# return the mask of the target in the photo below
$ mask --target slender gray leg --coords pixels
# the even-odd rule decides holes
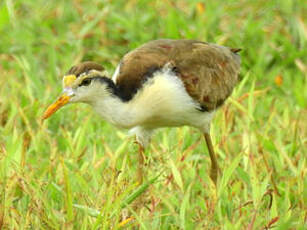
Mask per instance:
[[[204,135],[206,142],[210,157],[211,161],[211,167],[210,176],[214,183],[217,184],[218,170],[218,165],[215,153],[213,147],[210,135],[209,133],[204,133]]]

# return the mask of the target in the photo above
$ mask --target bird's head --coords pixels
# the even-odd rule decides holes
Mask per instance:
[[[72,67],[64,76],[63,81],[63,92],[61,96],[52,104],[48,107],[43,116],[43,119],[46,119],[67,103],[74,103],[79,102],[90,103],[98,99],[105,90],[102,90],[108,88],[109,84],[114,84],[110,79],[105,76],[104,68],[100,65],[94,62],[84,62]]]

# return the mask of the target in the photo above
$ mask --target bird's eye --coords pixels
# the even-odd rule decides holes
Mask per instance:
[[[79,86],[87,86],[91,83],[91,79],[84,79]]]

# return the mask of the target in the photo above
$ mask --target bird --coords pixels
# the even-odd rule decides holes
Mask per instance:
[[[52,104],[48,107],[43,116],[43,121],[49,117],[66,104],[79,102],[88,104],[105,120],[118,128],[127,129],[136,137],[136,142],[139,146],[138,153],[138,181],[143,182],[144,152],[150,141],[155,129],[166,127],[172,127],[189,126],[197,128],[202,134],[206,143],[211,161],[210,177],[216,185],[218,179],[219,169],[210,134],[210,127],[216,111],[220,108],[231,94],[238,81],[241,60],[239,54],[240,48],[232,48],[202,41],[185,39],[160,39],[150,41],[131,51],[123,56],[111,77],[109,77],[103,66],[95,62],[89,61],[82,62],[70,68],[63,78],[63,91],[61,96]]]

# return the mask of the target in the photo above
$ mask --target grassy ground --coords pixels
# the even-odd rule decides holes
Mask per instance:
[[[305,1],[288,0],[230,1],[151,1],[147,0],[91,1],[74,0],[68,1],[56,1],[31,0],[23,1],[5,0],[0,2],[0,215],[0,229],[71,229],[289,229],[306,229],[306,166],[307,126],[306,41],[307,31],[303,16],[307,14]],[[111,72],[126,52],[149,40],[165,38],[193,38],[234,47],[243,47],[241,81],[226,105],[217,113],[212,129],[214,144],[223,174],[216,189],[209,177],[210,160],[200,133],[192,128],[164,129],[157,132],[150,147],[146,152],[147,158],[146,172],[148,180],[140,189],[136,183],[137,161],[136,147],[124,130],[117,130],[104,122],[85,105],[72,105],[66,107],[44,123],[40,121],[43,111],[61,92],[61,76],[72,65],[84,60],[93,60],[103,64]],[[141,198],[142,205],[126,204]],[[161,173],[156,180],[149,181]]]

